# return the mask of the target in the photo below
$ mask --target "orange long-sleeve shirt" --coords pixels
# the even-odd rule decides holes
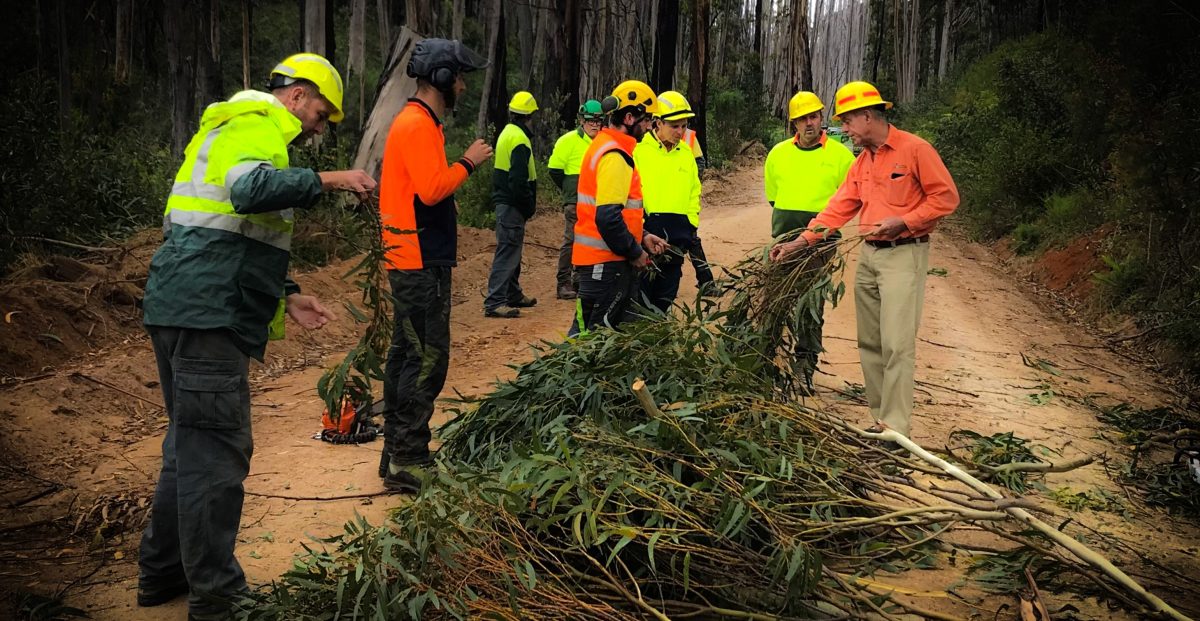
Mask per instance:
[[[849,169],[846,179],[824,209],[812,220],[804,237],[811,243],[843,226],[856,215],[860,215],[860,227],[871,239],[870,230],[886,218],[895,216],[903,219],[909,229],[899,237],[920,237],[932,231],[938,220],[954,211],[959,206],[959,193],[951,175],[932,145],[917,136],[891,126],[887,140],[874,153],[865,148]]]
[[[380,210],[383,227],[383,243],[388,249],[389,269],[421,269],[425,267],[456,265],[457,241],[456,205],[453,194],[475,168],[466,158],[447,166],[442,123],[425,103],[411,98],[391,126],[385,146],[380,184]],[[405,232],[392,232],[389,227]]]

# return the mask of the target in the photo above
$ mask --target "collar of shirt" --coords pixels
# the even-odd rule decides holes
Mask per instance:
[[[877,151],[885,147],[891,150],[899,150],[903,145],[904,140],[902,135],[895,126],[889,123],[888,128],[888,136],[884,143],[875,150]]]
[[[803,151],[808,151],[815,150],[819,148],[824,148],[827,140],[827,136],[825,131],[822,131],[818,141],[818,144],[810,147],[801,146],[799,142],[799,134],[794,135],[792,141],[797,148]]]
[[[408,104],[415,104],[424,109],[438,127],[442,126],[442,123],[437,115],[427,103],[418,98],[408,98]]]

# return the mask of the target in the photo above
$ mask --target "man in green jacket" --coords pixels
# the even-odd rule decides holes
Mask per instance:
[[[565,224],[564,238],[560,251],[557,269],[557,299],[571,300],[577,298],[577,284],[571,258],[571,251],[574,240],[574,231],[576,220],[577,184],[583,156],[597,133],[602,129],[605,117],[599,101],[592,99],[586,101],[579,109],[580,126],[561,136],[556,142],[548,162],[548,170],[552,180],[561,189]]]
[[[151,261],[144,300],[144,321],[153,346],[169,422],[163,445],[163,459],[150,518],[139,550],[138,606],[157,606],[189,593],[189,620],[228,619],[247,582],[234,553],[243,500],[243,486],[253,452],[248,375],[249,358],[262,361],[268,339],[282,338],[285,313],[306,329],[321,328],[333,316],[315,297],[307,296],[287,277],[294,208],[311,207],[325,190],[343,190],[368,195],[376,182],[361,170],[324,172],[289,167],[288,144],[322,133],[327,123],[343,120],[341,76],[323,56],[297,53],[275,66],[268,86],[272,92],[244,91],[205,109],[198,132],[188,144],[164,213],[164,241]]]
[[[533,95],[525,90],[513,95],[509,105],[511,120],[500,133],[495,146],[492,201],[495,207],[497,240],[493,263],[488,282],[488,293],[484,303],[484,313],[486,317],[513,318],[520,316],[520,309],[535,306],[538,300],[524,294],[519,283],[521,261],[526,223],[534,215],[536,207],[536,173],[530,137],[529,118],[538,108]]]

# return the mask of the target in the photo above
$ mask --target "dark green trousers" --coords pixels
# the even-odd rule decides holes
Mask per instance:
[[[139,550],[139,588],[151,591],[186,580],[189,587],[189,614],[198,619],[227,618],[233,601],[247,589],[244,574],[234,554],[243,503],[243,483],[249,470],[253,449],[248,378],[248,356],[239,349],[233,333],[227,330],[200,330],[149,326],[149,331],[155,355],[169,423],[162,447],[163,457],[149,524],[144,533]]]
[[[431,458],[428,446],[432,436],[429,423],[434,411],[434,402],[444,385],[448,371],[450,347],[451,267],[440,266],[414,270],[390,270],[388,274],[394,300],[394,330],[385,370],[384,394],[385,444],[380,466],[380,476],[385,475],[389,461],[401,465],[427,464]]]

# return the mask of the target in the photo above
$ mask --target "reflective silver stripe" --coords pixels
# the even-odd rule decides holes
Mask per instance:
[[[644,210],[642,199],[629,199],[626,201],[625,208],[627,209]]]
[[[227,187],[196,182],[178,182],[173,185],[171,195],[189,198],[197,198],[231,204],[230,195],[229,191]]]
[[[576,232],[574,237],[576,242],[589,247],[611,252],[610,247],[605,243],[603,239],[580,234]]]
[[[596,205],[596,199],[593,195],[577,194],[577,202],[589,205]]]
[[[251,221],[247,218],[223,214],[172,209],[165,217],[164,228],[171,225],[177,225],[221,230],[238,234],[286,251],[290,250],[291,234],[275,230]]]
[[[225,178],[225,188],[232,188],[235,182],[244,175],[260,168],[274,169],[273,163],[266,161],[247,161],[234,166],[227,171]]]
[[[196,153],[191,178],[194,183],[204,183],[207,169],[209,152],[214,141],[221,131],[221,128],[217,128],[208,133]]]
[[[284,64],[278,64],[272,71],[272,73],[282,74],[288,76],[294,76],[296,71],[292,68]]]
[[[596,154],[594,154],[589,166],[591,169],[595,169],[600,158],[604,155],[614,150],[616,150],[615,147],[606,145],[606,146],[598,150]]]

